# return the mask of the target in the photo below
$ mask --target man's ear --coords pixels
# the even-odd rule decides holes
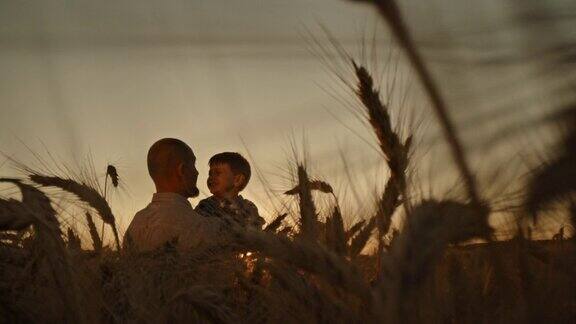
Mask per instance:
[[[180,162],[181,163],[178,163],[176,170],[176,175],[180,177],[182,177],[184,174],[184,163]]]

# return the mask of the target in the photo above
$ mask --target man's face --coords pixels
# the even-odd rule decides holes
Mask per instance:
[[[198,172],[195,166],[196,159],[193,153],[191,151],[186,163],[183,164],[182,169],[182,174],[183,186],[189,198],[197,197],[199,194],[199,190],[197,186]]]
[[[215,196],[221,198],[225,197],[228,194],[235,191],[234,180],[234,175],[229,165],[225,163],[221,163],[217,164],[210,165],[209,176],[207,182],[208,187],[211,193]]]

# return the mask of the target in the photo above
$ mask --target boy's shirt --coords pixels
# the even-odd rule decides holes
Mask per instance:
[[[236,223],[246,228],[252,228],[261,229],[263,224],[265,223],[264,219],[259,215],[258,210],[255,204],[239,195],[232,199],[219,199],[214,196],[209,197],[200,201],[198,205],[196,206],[195,211],[206,217],[217,217],[229,222],[230,219]]]

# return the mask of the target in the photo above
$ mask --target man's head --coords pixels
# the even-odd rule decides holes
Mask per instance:
[[[195,157],[191,148],[186,144],[180,140],[172,138],[164,138],[154,143],[149,150],[147,158],[148,170],[156,186],[157,192],[172,192],[180,194],[186,198],[198,196],[199,192],[196,184],[197,182],[198,172],[195,167]]]
[[[214,155],[209,161],[210,170],[207,183],[210,191],[213,195],[219,198],[232,198],[245,188],[249,181],[251,175],[251,171],[249,163],[243,156],[238,153],[232,152],[225,152]]]

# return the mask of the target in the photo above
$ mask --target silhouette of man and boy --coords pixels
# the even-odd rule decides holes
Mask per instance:
[[[152,251],[169,243],[184,251],[212,242],[224,236],[228,226],[241,226],[245,228],[261,229],[265,219],[259,216],[257,207],[250,201],[239,195],[249,182],[251,173],[249,162],[238,153],[226,152],[217,154],[210,159],[209,164],[210,169],[207,183],[212,196],[202,200],[194,210],[188,199],[199,196],[197,184],[198,172],[195,166],[196,158],[191,148],[181,140],[170,138],[164,138],[154,143],[149,149],[147,158],[148,170],[156,188],[151,201],[145,208],[136,213],[124,236],[124,243],[139,252]]]

